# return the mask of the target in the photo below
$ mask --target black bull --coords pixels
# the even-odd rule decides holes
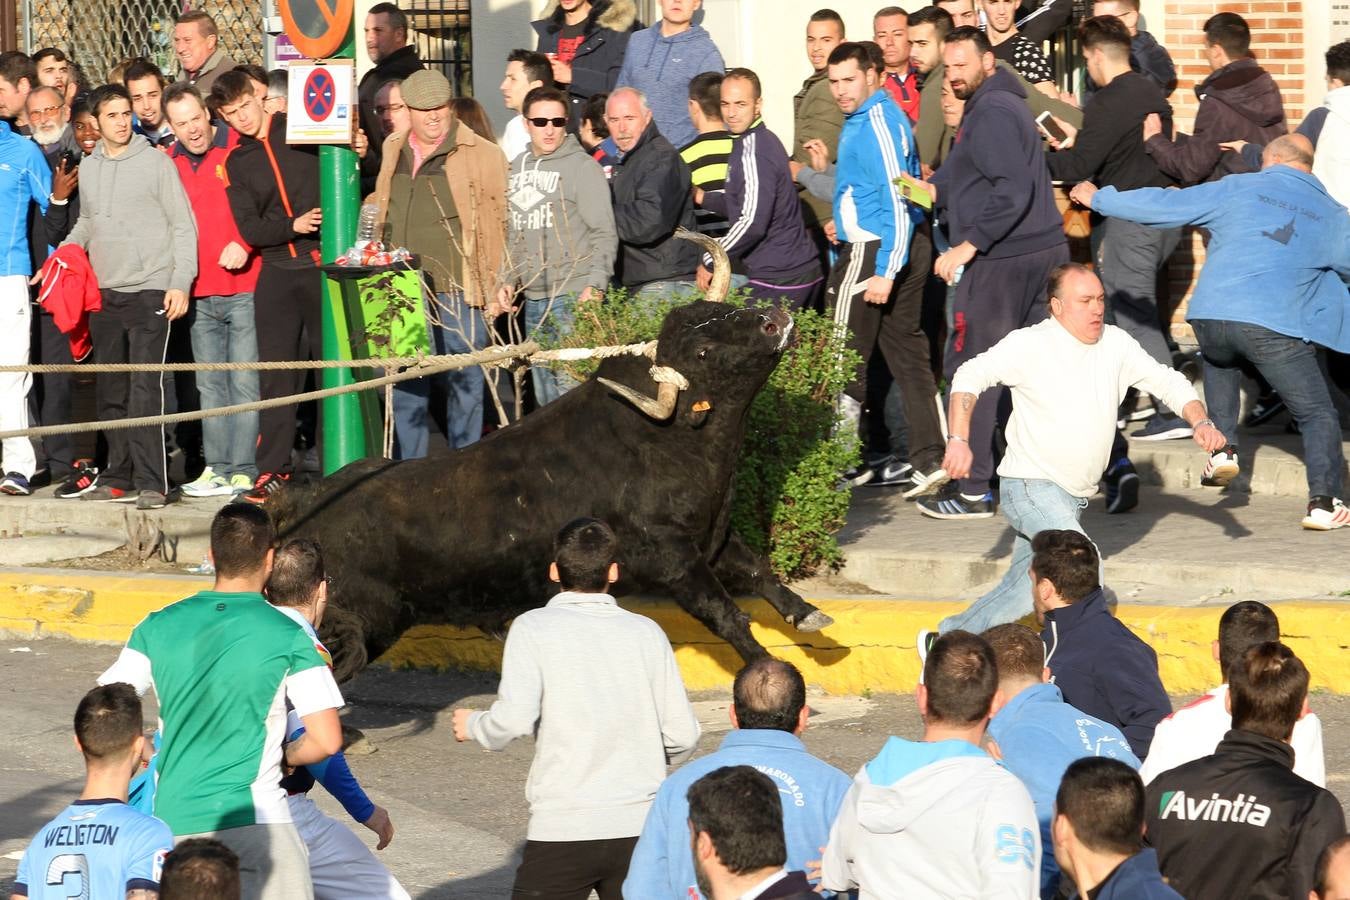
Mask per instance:
[[[732,601],[730,592],[759,594],[800,631],[817,631],[832,620],[786,587],[729,526],[732,484],[744,436],[749,405],[776,365],[794,324],[786,312],[742,309],[700,300],[669,312],[659,336],[656,362],[685,376],[687,388],[654,384],[646,357],[606,358],[594,377],[541,410],[469,447],[434,459],[395,462],[368,459],[348,465],[313,488],[285,490],[270,505],[283,538],[309,536],[321,542],[331,580],[329,609],[322,633],[341,679],[352,677],[414,624],[447,623],[502,633],[511,617],[545,603],[558,588],[546,579],[554,535],[565,522],[582,515],[607,521],[619,536],[621,577],[615,591],[670,597],[749,661],[767,654],[749,631],[749,618]]]

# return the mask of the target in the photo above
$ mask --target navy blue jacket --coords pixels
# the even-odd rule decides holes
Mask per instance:
[[[1047,649],[1046,665],[1051,669],[1054,682],[1060,689],[1066,702],[1089,715],[1115,725],[1124,733],[1134,753],[1142,760],[1146,758],[1157,723],[1171,712],[1170,701],[1160,681],[1155,651],[1126,627],[1108,609],[1100,587],[1079,602],[1046,612],[1042,637]]]
[[[806,231],[796,188],[790,172],[788,154],[779,139],[759,120],[738,137],[730,159],[725,188],[721,191],[704,193],[703,208],[723,217],[729,222],[728,232],[718,239],[730,257],[743,263],[745,273],[753,280],[763,280],[778,284],[805,283],[822,276],[815,243]],[[704,256],[704,264],[711,269],[711,256]]]
[[[1182,900],[1182,896],[1164,882],[1159,870],[1156,851],[1150,848],[1141,851],[1123,862],[1096,888],[1087,894],[1092,900]],[[1075,898],[1085,896],[1076,893]]]
[[[1027,94],[1012,73],[998,67],[967,100],[952,150],[931,180],[938,189],[937,204],[946,209],[951,244],[969,241],[979,250],[979,258],[1004,258],[1040,252],[1066,243],[1062,218],[1054,202],[1050,175],[1045,165],[1041,139],[1026,103]]]

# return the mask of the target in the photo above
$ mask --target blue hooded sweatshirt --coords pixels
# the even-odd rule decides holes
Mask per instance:
[[[38,145],[27,137],[17,134],[6,124],[0,126],[0,252],[3,256],[3,268],[0,275],[32,275],[32,265],[28,241],[29,202],[37,204],[41,213],[46,211],[51,190],[51,171]]]
[[[1157,723],[1171,712],[1170,700],[1159,679],[1156,652],[1109,611],[1100,587],[1072,605],[1046,611],[1042,637],[1047,648],[1046,663],[1067,704],[1119,728],[1128,739],[1132,751],[1141,759],[1146,757]]]
[[[1187,310],[1187,320],[1219,320],[1257,325],[1287,336],[1306,340],[1343,352],[1350,352],[1350,299],[1344,279],[1350,279],[1350,216],[1314,175],[1285,165],[1274,165],[1256,173],[1237,174],[1182,190],[1151,188],[1120,192],[1104,187],[1093,196],[1092,209],[1101,214],[1161,228],[1190,224],[1209,228],[1211,235],[1206,259]]]
[[[699,896],[689,845],[687,792],[694,781],[723,766],[750,765],[769,776],[778,786],[783,806],[788,870],[804,869],[806,862],[820,858],[820,849],[828,840],[831,824],[852,782],[848,775],[811,755],[798,737],[783,731],[764,729],[740,729],[729,732],[716,752],[692,761],[669,776],[662,784],[651,807],[629,865],[622,895],[631,898],[682,898]]]
[[[1141,763],[1131,751],[1127,740],[1118,728],[1086,714],[1064,702],[1060,689],[1055,684],[1036,684],[1022,690],[1003,706],[990,722],[987,733],[998,745],[1003,765],[1018,776],[1030,794],[1035,805],[1043,847],[1052,847],[1051,827],[1056,794],[1065,770],[1077,759],[1093,756],[1117,759],[1137,770]],[[1052,852],[1043,852],[1041,866],[1041,897],[1046,900],[1055,896],[1060,880],[1060,870]]]
[[[694,25],[680,33],[667,37],[661,34],[662,23],[658,21],[655,25],[631,34],[615,87],[633,87],[643,92],[660,133],[676,148],[683,148],[698,135],[688,115],[688,84],[696,75],[706,72],[723,72],[725,64],[709,33],[700,26]]]
[[[1125,860],[1094,891],[1092,900],[1183,900],[1182,896],[1163,881],[1158,865],[1156,849],[1147,848]],[[1074,899],[1083,895],[1075,893]]]

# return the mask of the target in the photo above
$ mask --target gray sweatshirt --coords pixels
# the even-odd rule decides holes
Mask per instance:
[[[531,812],[527,838],[538,841],[596,840],[640,835],[648,810],[669,764],[690,758],[701,733],[666,636],[653,620],[622,609],[609,594],[562,592],[543,607],[516,617],[507,636],[497,699],[488,711],[473,713],[467,727],[473,738],[488,750],[501,750],[513,739],[537,732],[535,753],[525,789]]]
[[[80,166],[80,214],[64,244],[78,244],[86,249],[100,288],[126,292],[176,289],[188,292],[197,273],[197,236],[195,220],[174,163],[137,133],[121,155],[109,159],[101,141]]]
[[[508,189],[509,236],[506,281],[519,280],[528,299],[549,299],[578,294],[587,287],[606,288],[612,276],[618,241],[607,180],[600,165],[584,151],[574,136],[569,134],[555,152],[539,157],[529,147],[512,161]]]

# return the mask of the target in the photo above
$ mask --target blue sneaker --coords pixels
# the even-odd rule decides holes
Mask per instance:
[[[916,503],[920,513],[931,518],[952,520],[981,519],[994,517],[995,501],[992,492],[985,492],[982,496],[971,497],[961,493],[956,482],[950,482],[933,495],[919,499]]]
[[[1131,433],[1130,437],[1137,440],[1154,441],[1159,441],[1189,438],[1194,434],[1191,426],[1178,416],[1174,414],[1168,415],[1157,414],[1150,418],[1144,427]]]
[[[1106,498],[1106,510],[1109,514],[1124,513],[1138,506],[1138,498],[1140,481],[1137,472],[1129,459],[1123,457],[1110,467],[1103,476]]]
[[[29,496],[32,492],[28,479],[21,474],[12,472],[6,474],[0,482],[0,493],[13,496]]]

